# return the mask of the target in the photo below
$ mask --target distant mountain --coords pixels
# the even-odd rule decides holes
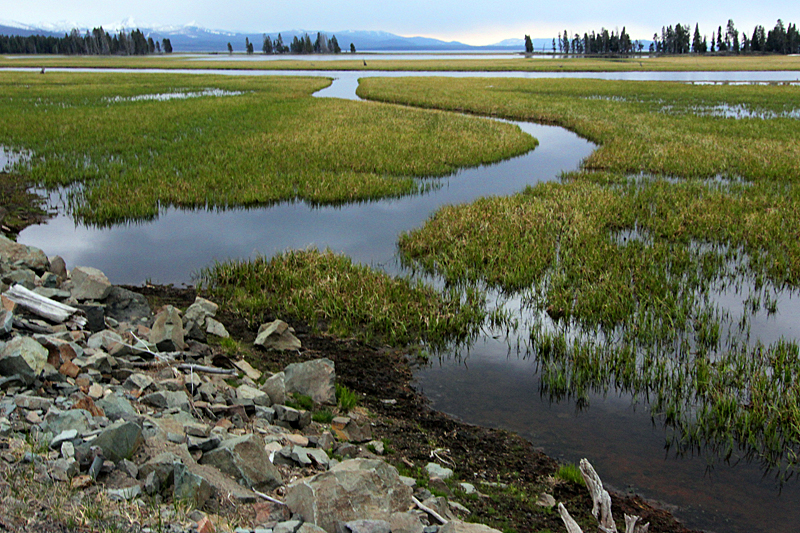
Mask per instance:
[[[264,34],[235,32],[208,29],[191,24],[178,27],[147,28],[136,24],[131,18],[118,23],[103,25],[104,30],[112,34],[122,30],[140,29],[145,35],[159,41],[165,38],[170,39],[174,52],[227,52],[227,46],[230,42],[235,51],[245,51],[245,38],[253,42],[256,52],[260,50]],[[359,52],[372,51],[482,51],[490,50],[507,51],[524,51],[523,39],[511,39],[491,46],[473,46],[455,41],[448,42],[436,39],[423,37],[405,37],[382,31],[346,31],[320,31],[329,38],[335,35],[342,49],[348,51],[352,42]],[[63,36],[72,29],[67,23],[59,23],[37,28],[13,22],[0,21],[0,34],[25,36],[38,34],[43,35]],[[316,39],[317,30],[287,30],[279,32],[266,32],[273,41],[280,34],[287,46],[295,36],[301,37],[307,33],[312,39]],[[79,28],[84,34],[88,28]]]

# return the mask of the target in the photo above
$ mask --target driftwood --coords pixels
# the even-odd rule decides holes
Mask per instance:
[[[237,371],[234,369],[225,369],[214,367],[200,365],[194,364],[184,363],[177,366],[178,370],[188,370],[194,372],[198,372],[216,374],[233,375],[237,375]]]
[[[587,459],[581,459],[579,466],[580,470],[592,498],[593,503],[592,514],[598,521],[598,528],[603,533],[618,533],[611,511],[611,499],[609,494],[604,488],[599,476]],[[624,515],[625,523],[625,533],[647,533],[649,529],[649,523],[639,526],[640,517]],[[569,533],[584,533],[580,527],[569,514],[563,504],[559,503],[558,508],[562,519]]]
[[[81,310],[45,297],[27,289],[19,284],[15,284],[3,294],[7,299],[35,314],[56,323],[67,323],[68,326],[83,328],[88,320],[84,316],[80,316]]]
[[[428,514],[435,519],[440,522],[441,526],[448,523],[448,521],[433,509],[425,505],[419,501],[416,497],[412,496],[412,499],[414,503],[419,509]]]

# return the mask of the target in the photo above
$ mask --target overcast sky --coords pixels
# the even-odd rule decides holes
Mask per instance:
[[[516,0],[397,0],[393,1],[361,0],[334,1],[320,0],[241,0],[232,2],[220,0],[137,0],[122,2],[110,0],[0,0],[0,19],[34,25],[66,23],[80,27],[111,26],[129,18],[139,27],[181,26],[191,24],[211,29],[260,33],[296,29],[333,32],[345,30],[381,30],[405,36],[425,36],[477,45],[490,44],[509,38],[520,38],[527,34],[534,38],[551,38],[567,28],[570,34],[588,32],[605,27],[612,31],[624,27],[633,39],[648,39],[664,25],[700,23],[701,33],[708,34],[732,18],[737,28],[751,35],[755,25],[760,24],[771,30],[779,17],[785,22],[800,23],[800,2],[796,0],[732,0],[723,3],[712,0],[561,0],[540,2]]]

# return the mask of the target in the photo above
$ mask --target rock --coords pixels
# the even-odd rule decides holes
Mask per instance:
[[[186,345],[184,341],[183,325],[179,310],[171,305],[167,305],[156,317],[150,333],[150,341],[157,346],[158,350],[165,352],[182,351],[186,349]]]
[[[439,528],[439,533],[501,533],[500,531],[481,524],[467,523],[456,520],[452,520]]]
[[[5,376],[19,375],[27,384],[31,384],[44,370],[48,357],[48,351],[39,343],[30,337],[17,337],[6,343],[0,354],[0,375]]]
[[[188,321],[192,321],[201,326],[205,324],[207,318],[215,316],[219,306],[216,304],[208,300],[198,296],[193,304],[187,308],[184,318]]]
[[[269,395],[272,404],[284,404],[286,400],[285,382],[284,380],[285,376],[284,372],[279,372],[268,378],[265,382],[259,389]]]
[[[270,463],[268,454],[264,449],[264,444],[261,438],[254,434],[250,434],[241,437],[225,440],[215,449],[205,454],[200,462],[212,466],[229,475],[246,487],[265,492],[272,490],[282,484],[281,473]]]
[[[117,392],[108,395],[104,398],[98,401],[96,405],[103,410],[106,416],[113,421],[128,415],[132,415],[134,416],[138,414],[136,410],[131,403],[121,393]]]
[[[230,336],[223,324],[218,321],[210,317],[206,319],[206,333],[222,338],[229,338]]]
[[[63,258],[59,256],[53,256],[49,258],[49,272],[55,274],[61,282],[65,281],[67,278],[67,271],[66,264]]]
[[[116,489],[106,489],[106,493],[111,500],[126,501],[131,500],[137,497],[141,494],[141,487],[138,485],[134,485],[126,488]]]
[[[154,407],[160,409],[170,409],[177,408],[187,412],[190,411],[190,402],[189,398],[185,392],[159,391],[141,397],[140,402]]]
[[[4,309],[0,309],[0,336],[4,336],[9,334],[12,330],[13,326],[13,313]]]
[[[104,330],[106,326],[105,321],[105,308],[103,305],[95,303],[89,303],[87,304],[77,304],[75,307],[81,310],[86,314],[87,322],[85,329],[92,332],[98,332]]]
[[[174,475],[173,473],[174,485],[173,497],[177,500],[190,502],[200,509],[214,494],[214,489],[210,482],[199,473],[191,471],[187,466],[180,462],[175,462],[173,465]]]
[[[425,468],[428,473],[431,477],[437,477],[443,480],[449,479],[453,474],[453,470],[449,468],[443,467],[435,463],[428,463]]]
[[[30,269],[40,275],[44,273],[49,267],[49,262],[43,251],[37,248],[23,245],[15,242],[0,234],[0,257],[5,260],[10,264],[16,264],[24,268]]]
[[[237,361],[233,361],[233,365],[238,369],[245,373],[250,380],[256,381],[260,379],[262,375],[260,371],[252,367],[247,361],[243,360],[239,360]]]
[[[363,519],[359,520],[355,520],[344,523],[337,523],[335,527],[336,533],[393,533],[390,523],[384,520],[368,520]]]
[[[392,514],[389,520],[392,533],[423,533],[424,528],[418,516],[412,512],[399,512]]]
[[[352,417],[335,417],[332,421],[331,428],[336,436],[341,440],[349,442],[367,442],[372,440],[372,434],[371,427],[368,420],[359,423]]]
[[[536,505],[539,506],[551,508],[555,506],[556,502],[555,498],[551,495],[546,493],[541,493],[536,501]]]
[[[325,533],[325,530],[319,527],[308,523],[304,523],[297,529],[296,533]],[[257,530],[253,533],[259,533]]]
[[[50,476],[57,481],[67,482],[79,473],[79,463],[73,459],[69,459],[59,458],[49,463]]]
[[[125,289],[115,286],[110,290],[105,302],[105,313],[107,317],[110,317],[120,322],[134,323],[143,318],[149,318],[151,315],[151,310],[144,295]]]
[[[33,290],[35,287],[36,274],[32,270],[24,268],[20,268],[7,273],[2,276],[2,281],[8,285],[11,286],[18,284],[29,290]]]
[[[377,440],[373,440],[367,443],[367,448],[374,453],[381,456],[385,454],[385,446],[383,442]]]
[[[268,349],[281,350],[297,350],[301,347],[301,343],[294,335],[285,321],[277,320],[271,323],[263,324],[259,329],[254,345],[261,346]]]
[[[247,399],[252,400],[254,405],[258,405],[264,407],[270,407],[271,403],[270,398],[268,394],[248,385],[241,385],[236,390],[237,399]]]
[[[466,493],[464,494],[473,494],[477,492],[475,486],[469,483],[461,482],[463,483],[459,483],[459,487]]]
[[[52,409],[45,418],[46,424],[46,430],[51,432],[56,435],[66,430],[72,429],[76,430],[79,434],[85,434],[90,432],[94,427],[94,422],[92,416],[88,411],[81,409],[76,409],[64,411],[60,411]]]
[[[118,462],[124,459],[130,459],[143,442],[142,430],[140,426],[134,422],[130,422],[118,421],[102,431],[91,445],[100,447],[103,451],[105,457],[114,462]]]
[[[377,520],[389,520],[392,513],[405,511],[413,505],[411,489],[402,483],[396,470],[391,466],[379,460],[354,459],[342,462],[325,472],[309,478],[300,479],[287,488],[285,502],[291,511],[301,516],[304,520],[320,527],[329,533],[334,533],[336,523],[367,518]]]
[[[322,358],[301,363],[294,363],[287,366],[284,370],[285,389],[287,393],[297,393],[310,396],[316,404],[327,404],[332,405],[336,403],[335,386],[335,369],[333,361],[326,358]]]
[[[283,447],[275,457],[276,464],[286,464],[291,466],[296,465],[304,468],[316,465],[321,468],[326,469],[330,461],[327,455],[323,450],[316,448],[308,448],[297,445]]]
[[[92,300],[102,300],[106,298],[111,290],[112,286],[108,279],[103,272],[95,268],[89,267],[75,267],[71,273],[71,279],[73,286],[71,291],[72,297],[79,301]]]
[[[145,391],[154,386],[154,380],[149,376],[142,373],[132,373],[123,384],[123,388],[127,390],[136,390]]]
[[[278,523],[273,530],[273,533],[296,533],[302,524],[302,522],[298,520],[290,520]]]
[[[56,449],[60,448],[62,444],[72,441],[78,437],[78,431],[75,429],[69,429],[61,432],[50,441],[49,446],[52,449]]]

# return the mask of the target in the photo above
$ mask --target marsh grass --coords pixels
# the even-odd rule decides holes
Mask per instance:
[[[422,341],[437,344],[450,340],[465,340],[478,334],[487,314],[484,308],[484,293],[471,289],[464,293],[455,290],[437,291],[431,287],[405,278],[397,278],[352,262],[349,258],[327,251],[307,250],[286,252],[270,259],[260,258],[248,261],[228,261],[204,270],[199,279],[201,287],[206,288],[221,304],[256,327],[267,319],[267,313],[304,321],[314,329],[343,337],[353,336],[369,342],[384,342],[394,346]]]
[[[331,83],[320,78],[199,76],[172,74],[135,74],[49,73],[45,76],[7,72],[0,76],[0,111],[5,119],[0,124],[0,146],[31,152],[30,160],[14,167],[24,178],[47,187],[70,186],[69,201],[74,217],[89,223],[109,224],[128,219],[151,219],[167,206],[190,208],[223,208],[269,204],[290,200],[302,200],[314,204],[335,204],[409,195],[425,187],[414,177],[448,175],[460,167],[489,163],[533,149],[536,141],[513,126],[487,120],[372,103],[312,98],[311,94]],[[165,100],[130,100],[143,95],[203,93],[207,89],[219,89],[224,95]]]
[[[796,340],[781,339],[766,345],[751,336],[750,317],[778,312],[777,293],[800,287],[800,199],[798,189],[800,147],[795,119],[725,118],[696,115],[691,106],[729,104],[776,112],[796,105],[797,87],[725,87],[712,90],[676,84],[507,80],[466,80],[439,86],[424,80],[366,80],[363,94],[388,100],[562,124],[603,145],[584,162],[585,171],[563,175],[559,183],[539,184],[513,196],[481,199],[469,205],[443,207],[423,227],[401,236],[399,245],[407,266],[441,276],[448,282],[479,281],[508,294],[522,294],[523,306],[530,311],[530,351],[541,374],[542,392],[554,399],[572,398],[582,407],[592,394],[624,392],[649,405],[653,416],[672,428],[669,444],[678,454],[703,451],[729,461],[742,456],[756,459],[782,477],[795,473],[800,445],[800,356]],[[732,290],[743,295],[741,312],[720,307],[716,295]]]

